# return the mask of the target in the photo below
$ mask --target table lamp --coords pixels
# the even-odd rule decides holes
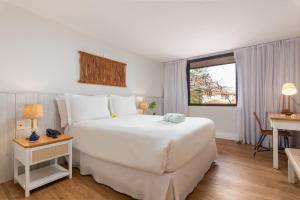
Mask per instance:
[[[23,113],[23,117],[26,119],[30,119],[31,123],[31,131],[32,133],[30,137],[28,138],[32,141],[34,141],[38,139],[38,137],[36,133],[37,125],[37,120],[38,118],[42,118],[44,115],[44,113],[43,108],[41,104],[25,104],[24,107]]]
[[[149,105],[147,101],[143,100],[145,101],[140,102],[138,107],[141,111],[141,112],[143,115],[146,109],[147,109]]]
[[[286,83],[282,86],[283,102],[282,100],[283,105],[282,108],[282,112],[280,113],[284,114],[289,115],[293,114],[290,109],[291,101],[291,96],[295,95],[297,93],[297,89],[295,85],[296,84],[290,83]],[[289,97],[288,98],[288,106],[289,107],[285,108],[285,96]]]

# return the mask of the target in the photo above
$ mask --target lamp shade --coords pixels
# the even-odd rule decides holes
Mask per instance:
[[[144,101],[143,101],[139,103],[139,109],[146,110],[147,109],[149,105],[148,106],[148,102]]]
[[[139,103],[145,101],[145,98],[141,96],[137,96],[139,97],[136,97],[136,101]]]
[[[290,83],[285,83],[282,87],[282,94],[284,95],[291,96],[296,94],[297,93],[297,89],[295,85],[296,84]]]
[[[34,119],[41,118],[45,115],[44,114],[43,108],[41,104],[25,104],[24,107],[23,113],[23,117],[27,119]]]

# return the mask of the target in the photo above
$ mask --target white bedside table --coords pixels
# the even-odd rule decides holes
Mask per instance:
[[[54,139],[46,136],[47,135],[41,135],[39,140],[34,142],[30,142],[24,138],[20,138],[14,139],[14,182],[17,183],[18,182],[25,191],[25,196],[29,198],[30,190],[32,190],[46,184],[64,177],[68,176],[72,179],[72,137],[62,134],[58,138]],[[34,170],[30,170],[30,166],[49,160],[54,160],[54,164],[41,168]],[[68,169],[66,169],[57,163],[57,159],[63,156],[67,156],[68,162]],[[25,165],[25,173],[19,175],[19,168],[20,164]]]

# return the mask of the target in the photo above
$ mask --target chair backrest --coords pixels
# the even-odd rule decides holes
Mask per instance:
[[[254,115],[256,120],[259,125],[260,130],[263,131],[263,129],[259,118],[256,112],[253,112]]]

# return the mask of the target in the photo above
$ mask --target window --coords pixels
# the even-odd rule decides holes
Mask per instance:
[[[189,105],[222,106],[237,106],[237,88],[236,69],[236,65],[234,59],[233,53],[221,55],[198,59],[188,61],[187,71],[188,85],[189,101]]]

